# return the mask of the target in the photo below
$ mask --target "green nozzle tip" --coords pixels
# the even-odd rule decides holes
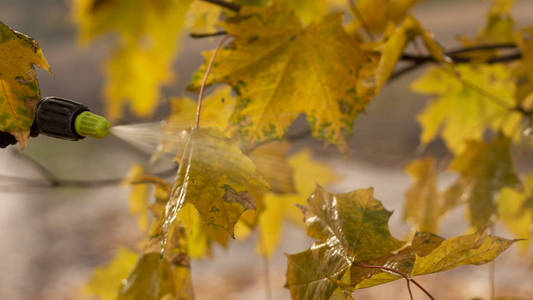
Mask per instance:
[[[84,111],[77,116],[75,122],[75,129],[78,134],[82,136],[90,136],[96,138],[104,138],[109,134],[109,130],[111,126],[108,120],[101,116],[92,113],[88,111]]]

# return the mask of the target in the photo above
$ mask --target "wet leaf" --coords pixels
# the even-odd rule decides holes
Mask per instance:
[[[73,15],[79,29],[81,43],[88,43],[98,37],[111,33],[118,33],[119,37],[113,47],[113,53],[106,64],[106,71],[107,79],[104,91],[106,99],[106,106],[109,117],[117,119],[122,117],[124,107],[128,104],[137,116],[146,117],[152,115],[159,102],[161,85],[170,83],[173,78],[172,66],[178,47],[179,38],[182,32],[186,14],[191,0],[155,0],[151,1],[137,0],[75,0],[73,4]]]
[[[468,141],[465,151],[454,159],[451,163],[449,169],[458,172],[460,176],[453,186],[454,192],[458,197],[464,196],[468,204],[469,212],[469,219],[470,223],[473,227],[478,228],[485,225],[496,212],[497,208],[496,195],[503,187],[513,187],[519,185],[519,179],[515,173],[510,154],[510,143],[509,139],[502,137],[498,137],[487,143],[476,141]]]
[[[416,225],[417,231],[437,233],[440,214],[440,196],[437,187],[437,173],[435,167],[435,158],[428,156],[424,158],[415,160],[408,165],[405,169],[411,176],[414,182],[406,194],[406,201],[404,207],[404,212],[403,219]]]
[[[473,234],[451,238],[447,240],[434,234],[420,232],[415,235],[408,245],[391,236],[387,223],[391,213],[383,208],[380,202],[372,197],[373,189],[362,189],[343,194],[331,194],[318,187],[308,200],[308,207],[303,208],[308,235],[316,240],[312,247],[305,251],[288,256],[287,286],[293,299],[339,299],[339,288],[347,291],[374,286],[402,278],[398,275],[381,267],[392,269],[401,272],[407,276],[414,276],[444,271],[465,264],[479,265],[491,261],[516,241],[488,235],[485,228]]]
[[[83,288],[84,293],[99,297],[100,300],[116,300],[117,292],[121,285],[122,281],[127,277],[130,271],[135,264],[138,258],[137,254],[125,248],[119,248],[116,255],[113,259],[107,266],[95,268],[92,277]]]
[[[369,100],[359,97],[355,89],[357,72],[364,61],[364,57],[356,42],[347,35],[342,26],[342,14],[329,15],[311,24],[303,30],[297,17],[289,10],[276,1],[272,6],[264,8],[244,7],[238,17],[227,20],[220,25],[234,37],[234,41],[220,51],[213,67],[210,84],[222,82],[230,84],[239,95],[232,121],[239,129],[240,136],[250,143],[258,143],[283,137],[291,123],[302,113],[306,114],[313,136],[335,145],[344,153],[347,149],[347,138],[351,135],[353,120],[364,108]],[[198,87],[205,70],[205,64],[193,77],[193,86]],[[213,52],[208,52],[203,54],[208,59]]]
[[[517,240],[510,240],[499,237],[486,234],[486,230],[471,234],[448,239],[444,241],[435,249],[429,254],[423,257],[417,256],[411,275],[414,276],[439,272],[445,271],[458,266],[466,264],[480,265],[491,261],[513,244]]]
[[[373,189],[362,189],[343,194],[330,194],[318,185],[315,191],[308,199],[308,206],[304,211],[307,234],[318,241],[311,248],[303,252],[288,256],[287,284],[293,299],[330,299],[337,286],[334,280],[340,280],[352,263],[376,259],[401,247],[404,243],[392,237],[389,231],[387,223],[391,213],[384,208],[378,200],[373,199]]]
[[[422,128],[421,143],[426,145],[440,134],[449,149],[456,154],[465,151],[467,140],[481,140],[486,129],[491,129],[495,131],[501,131],[507,136],[516,137],[522,117],[519,113],[512,109],[515,104],[513,97],[515,87],[509,69],[503,65],[496,64],[492,65],[459,65],[452,70],[443,68],[432,68],[424,76],[413,83],[412,89],[419,93],[436,96],[436,100],[427,104],[424,111],[416,117]]]
[[[207,226],[212,226],[224,229],[228,235],[233,236],[234,226],[243,212],[248,209],[255,209],[254,194],[265,190],[269,186],[257,173],[251,160],[244,155],[237,146],[223,136],[221,132],[213,128],[203,128],[192,130],[185,148],[178,156],[180,165],[170,198],[165,210],[165,220],[162,226],[163,244],[167,240],[169,232],[178,213],[185,203],[191,203],[197,209]]]
[[[28,141],[30,128],[35,118],[35,113],[37,105],[40,100],[40,91],[38,82],[36,76],[35,65],[51,73],[51,69],[43,54],[36,40],[23,34],[13,30],[0,21],[0,59],[0,131],[8,132],[14,136],[20,144],[22,150]]]

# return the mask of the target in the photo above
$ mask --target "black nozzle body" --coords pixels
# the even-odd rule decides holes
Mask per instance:
[[[79,114],[85,111],[89,111],[88,107],[73,101],[55,97],[46,97],[41,100],[37,108],[35,120],[32,128],[32,132],[42,133],[46,135],[58,138],[76,141],[77,140],[85,138],[77,133],[74,126],[76,118]]]

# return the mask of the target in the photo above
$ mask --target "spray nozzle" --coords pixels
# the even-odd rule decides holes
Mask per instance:
[[[96,138],[104,138],[109,134],[109,130],[111,126],[109,121],[103,117],[92,113],[88,111],[84,111],[77,116],[75,122],[74,126],[77,133],[82,136],[90,136]]]
[[[53,137],[70,140],[78,140],[88,136],[99,138],[103,138],[109,134],[109,130],[111,126],[109,122],[103,117],[90,112],[87,106],[81,104],[73,101],[55,97],[48,97],[40,100],[36,113],[35,123],[32,127],[32,132],[41,133]]]

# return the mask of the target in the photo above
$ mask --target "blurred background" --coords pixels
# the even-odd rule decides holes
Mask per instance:
[[[90,278],[93,268],[110,261],[119,245],[135,246],[141,237],[134,220],[128,213],[128,188],[117,186],[82,188],[44,188],[30,187],[20,182],[0,181],[0,299],[17,300],[42,299],[92,299],[80,293],[80,287]],[[351,144],[352,154],[346,163],[336,149],[324,149],[321,143],[308,139],[297,142],[294,148],[311,147],[317,159],[330,163],[343,179],[328,190],[340,192],[372,186],[387,209],[395,210],[390,225],[396,238],[404,236],[410,229],[401,222],[403,199],[411,180],[402,169],[412,159],[420,155],[417,149],[420,129],[414,118],[427,99],[409,91],[409,84],[422,70],[392,82],[355,122],[355,133]],[[31,36],[38,40],[54,72],[54,77],[40,70],[38,74],[43,96],[58,96],[87,104],[94,112],[102,113],[101,92],[104,80],[102,62],[108,56],[111,38],[103,38],[85,49],[78,45],[75,27],[69,14],[68,0],[1,0],[0,5],[0,20],[15,29]],[[0,151],[0,174],[36,179],[44,177],[34,162],[46,166],[57,178],[88,180],[124,177],[133,163],[148,164],[149,155],[114,137],[98,140],[86,139],[75,143],[43,137],[31,139],[23,157],[14,146]],[[216,248],[214,258],[194,261],[192,267],[193,280],[197,299],[265,299],[265,264],[255,249],[254,237],[242,241],[233,241],[227,249]],[[475,36],[484,23],[489,0],[428,0],[414,8],[414,14],[447,49],[458,46],[457,35]],[[419,281],[439,299],[468,299],[474,297],[488,298],[488,266],[464,266],[451,271],[422,277]],[[496,294],[533,299],[533,275],[515,245],[496,260]],[[284,254],[302,251],[312,243],[299,229],[288,227],[284,233],[282,245],[269,263],[272,299],[289,299],[288,289],[283,288],[287,261]],[[163,98],[181,95],[192,74],[203,61],[199,51],[214,47],[216,39],[195,40],[186,38],[174,67],[177,75],[173,83],[163,89]],[[403,280],[356,292],[355,299],[409,299]],[[460,209],[444,220],[442,235],[448,237],[464,233],[467,226]],[[533,0],[517,0],[513,15],[519,26],[533,19]],[[522,171],[533,171],[533,166],[526,150],[518,149],[516,165]],[[448,158],[443,144],[435,142],[425,151],[440,157],[445,162]],[[163,101],[152,120],[161,120],[169,114],[168,102]],[[510,238],[510,233],[498,227],[497,233]],[[441,178],[443,183],[451,182],[452,177],[445,175]],[[126,115],[124,122],[136,122],[135,118]],[[423,299],[423,295],[415,290],[415,298]],[[303,121],[295,127],[305,126]]]

